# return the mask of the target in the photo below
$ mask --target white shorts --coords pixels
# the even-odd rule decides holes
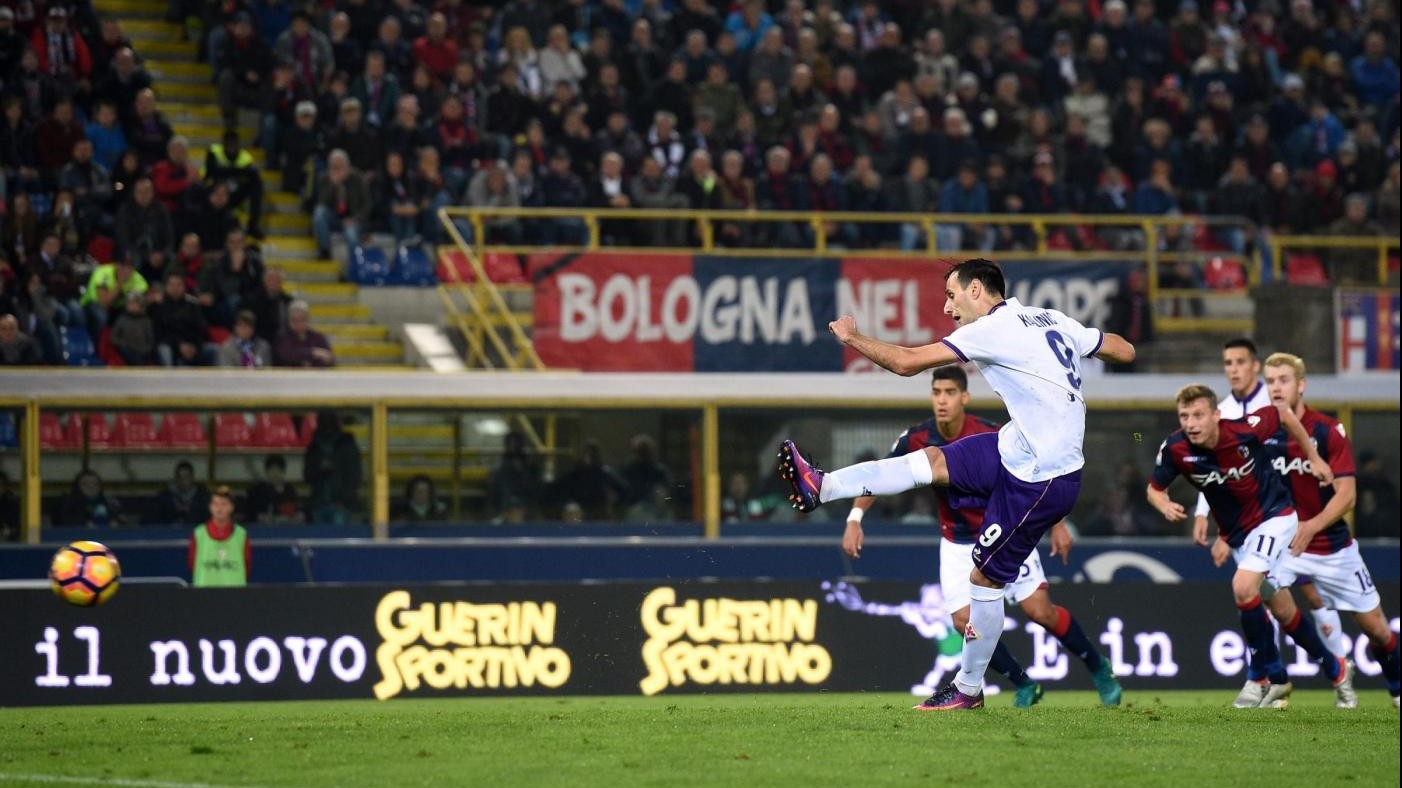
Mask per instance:
[[[940,539],[939,571],[941,588],[947,611],[952,613],[969,605],[971,601],[970,592],[970,575],[974,567],[971,545],[954,543],[946,539]],[[1038,550],[1034,550],[1022,564],[1017,579],[1005,586],[1005,600],[1011,604],[1019,604],[1047,583],[1041,563]]]
[[[1358,544],[1354,542],[1339,551],[1325,555],[1305,553],[1297,557],[1287,555],[1274,576],[1281,588],[1287,588],[1303,577],[1312,579],[1321,596],[1331,609],[1358,612],[1368,612],[1380,606],[1381,600],[1359,551]]]
[[[1274,575],[1289,554],[1289,545],[1298,528],[1298,517],[1294,512],[1267,520],[1248,533],[1240,547],[1233,548],[1232,555],[1238,568],[1266,575],[1270,584],[1280,587]]]

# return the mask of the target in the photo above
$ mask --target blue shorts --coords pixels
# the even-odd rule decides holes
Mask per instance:
[[[984,518],[973,547],[974,565],[989,579],[1002,584],[1016,581],[1023,562],[1033,553],[1044,534],[1072,511],[1078,496],[1081,470],[1039,482],[1026,482],[1011,474],[1003,465],[998,450],[998,432],[969,436],[942,447],[949,476],[949,505],[955,509],[984,508]]]

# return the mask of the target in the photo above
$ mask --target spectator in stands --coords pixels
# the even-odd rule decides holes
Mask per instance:
[[[230,35],[226,37],[219,58],[217,77],[220,110],[226,128],[230,129],[238,127],[238,109],[246,108],[261,112],[266,109],[266,88],[273,61],[272,52],[267,43],[255,34],[251,16],[246,12],[240,12],[235,18]]]
[[[150,88],[143,88],[136,93],[133,116],[127,125],[126,135],[130,149],[136,151],[142,165],[148,167],[153,165],[166,154],[169,140],[174,136],[172,128],[162,113],[158,112],[155,94]]]
[[[49,5],[43,29],[35,29],[31,38],[31,44],[36,54],[42,72],[52,79],[63,95],[77,97],[84,102],[91,93],[92,60],[90,51],[81,33],[69,28],[69,12],[63,5]]]
[[[59,188],[73,194],[73,209],[80,223],[87,224],[89,231],[112,232],[112,218],[107,211],[107,207],[112,201],[112,179],[105,167],[93,160],[93,141],[82,139],[73,144],[73,157],[59,172]]]
[[[448,508],[438,497],[435,486],[431,478],[425,474],[417,474],[408,481],[402,499],[397,504],[391,516],[392,521],[402,523],[442,522],[448,519],[450,514]]]
[[[1143,343],[1154,341],[1152,313],[1153,306],[1148,297],[1148,274],[1143,268],[1133,267],[1126,273],[1110,303],[1110,314],[1105,328],[1127,338],[1134,336],[1134,342]],[[1109,365],[1106,369],[1113,372],[1137,372],[1137,361],[1124,365]]]
[[[75,144],[86,138],[83,126],[75,115],[72,100],[61,98],[55,102],[51,113],[38,123],[35,130],[36,156],[40,177],[44,183],[51,186],[57,182],[58,173],[69,160]]]
[[[904,213],[932,213],[939,210],[940,196],[935,183],[928,176],[928,164],[924,155],[912,155],[907,161],[904,177],[888,181],[886,203],[893,212]],[[924,231],[921,225],[914,223],[903,223],[900,229],[900,248],[904,251],[911,251],[925,244]]]
[[[198,300],[206,312],[207,319],[211,324],[227,328],[231,327],[236,314],[254,299],[256,292],[261,288],[265,268],[258,250],[248,248],[246,236],[241,229],[235,227],[228,232],[222,252],[211,258],[202,268],[198,290]]]
[[[294,486],[286,480],[287,462],[281,454],[268,454],[263,463],[263,479],[255,483],[247,492],[242,506],[250,523],[261,525],[302,525],[306,519],[302,508],[300,495]]]
[[[192,197],[191,189],[199,185],[201,180],[198,168],[188,155],[188,139],[178,134],[167,143],[167,156],[151,168],[151,180],[156,196],[166,208],[174,223],[185,227]]]
[[[674,477],[670,469],[656,457],[656,442],[650,435],[637,434],[630,441],[631,458],[621,469],[621,476],[628,488],[627,502],[634,503],[646,501],[650,498],[655,487],[662,487],[666,496],[670,496],[674,483]]]
[[[79,301],[81,289],[75,265],[71,257],[63,252],[62,243],[58,235],[49,232],[42,239],[38,253],[29,263],[28,272],[32,277],[30,287],[34,288],[36,278],[38,288],[55,302],[55,320],[65,325],[85,325],[86,319]],[[44,297],[36,294],[36,298]]]
[[[1363,103],[1373,107],[1380,107],[1390,100],[1395,101],[1399,90],[1399,67],[1393,59],[1386,54],[1387,40],[1382,30],[1372,30],[1365,35],[1363,53],[1355,57],[1349,65],[1354,89]]]
[[[100,101],[97,105],[93,119],[85,126],[85,134],[93,146],[93,159],[108,172],[113,168],[127,148],[126,138],[121,126],[115,105],[108,101]]]
[[[51,518],[54,526],[66,526],[96,528],[119,527],[126,524],[120,501],[104,492],[102,480],[97,473],[89,469],[84,469],[78,473],[69,492],[60,500],[57,512]]]
[[[15,15],[13,9],[5,6],[0,8],[0,73],[7,74],[12,74],[18,69],[23,51],[29,47],[23,36],[15,30]]]
[[[394,237],[398,244],[419,236],[419,221],[420,207],[416,198],[411,174],[406,169],[403,155],[397,151],[392,150],[386,155],[384,169],[375,182],[377,197],[374,201],[377,221],[381,229],[387,229]]]
[[[677,193],[675,179],[667,174],[659,160],[654,157],[644,157],[639,173],[632,178],[627,198],[630,205],[637,208],[655,210],[685,209],[688,204],[685,195]],[[637,241],[643,245],[676,248],[686,245],[687,223],[682,220],[653,220],[639,223]],[[614,156],[606,156],[611,167],[607,176],[615,171],[621,172],[621,160]],[[611,228],[613,232],[626,235],[626,224]]]
[[[248,369],[260,369],[272,367],[273,363],[271,347],[267,341],[256,335],[256,316],[250,310],[242,310],[237,314],[231,334],[219,347],[219,366],[238,367]]]
[[[1226,171],[1219,180],[1208,201],[1208,212],[1216,215],[1240,217],[1254,224],[1261,223],[1265,215],[1262,209],[1263,193],[1262,185],[1250,174],[1247,158],[1239,154],[1231,157]],[[1248,232],[1240,227],[1214,228],[1219,237],[1223,239],[1230,249],[1238,254],[1245,254]]]
[[[219,486],[212,492],[206,510],[209,516],[207,520],[194,528],[189,542],[188,561],[192,577],[192,586],[197,588],[218,587],[241,587],[247,584],[251,563],[251,543],[244,528],[233,521],[235,509],[231,490],[226,486]]]
[[[646,524],[650,523],[669,522],[677,519],[673,510],[671,490],[667,487],[662,485],[655,485],[647,491],[644,497],[628,506],[623,517],[624,522]]]
[[[534,514],[534,504],[541,499],[542,481],[539,466],[527,450],[523,436],[519,432],[511,431],[504,438],[501,461],[492,471],[488,479],[487,490],[487,504],[494,517],[500,519],[517,516],[521,519]]]
[[[584,519],[592,521],[612,519],[618,506],[629,498],[630,491],[625,481],[608,466],[603,463],[601,449],[597,441],[591,439],[585,441],[579,459],[572,468],[555,481],[548,497],[562,506],[572,502],[582,509]]]
[[[348,155],[351,165],[361,172],[374,172],[380,167],[384,150],[378,131],[378,127],[372,128],[362,124],[362,102],[354,97],[347,97],[341,101],[339,111],[339,123],[326,138],[326,148],[332,150],[342,150]]]
[[[170,213],[162,203],[155,198],[154,186],[150,177],[142,176],[135,181],[128,201],[118,210],[115,225],[116,253],[119,259],[130,257],[145,271],[158,275],[164,268],[171,257],[174,245],[173,228]]]
[[[317,203],[313,213],[313,226],[321,256],[325,258],[331,256],[331,236],[333,232],[343,232],[348,247],[354,248],[360,244],[360,234],[368,219],[372,205],[364,179],[352,166],[346,151],[337,148],[328,155],[327,171],[320,176],[317,188]]]
[[[138,366],[150,365],[154,361],[155,339],[153,322],[146,312],[146,297],[145,293],[131,292],[125,297],[125,309],[113,322],[110,340],[114,348],[127,365]]]
[[[269,93],[266,110],[261,118],[259,131],[254,144],[262,147],[269,168],[280,166],[285,137],[292,131],[296,123],[296,110],[303,102],[315,112],[315,94],[308,85],[299,78],[294,64],[290,61],[278,61],[273,68],[268,89]]]
[[[264,193],[260,170],[256,165],[250,152],[241,148],[238,131],[230,129],[225,131],[221,143],[211,145],[206,156],[203,177],[207,184],[224,183],[229,189],[230,205],[236,209],[245,207],[248,216],[247,233],[257,239],[263,238],[262,221]]]
[[[335,358],[328,339],[322,334],[310,328],[310,310],[306,302],[298,300],[288,305],[288,321],[286,327],[279,336],[274,346],[274,360],[278,366],[303,368],[330,367],[335,365]]]
[[[324,83],[331,73],[335,62],[334,55],[330,41],[325,34],[313,27],[311,12],[303,6],[292,12],[290,26],[277,38],[272,51],[278,61],[292,63],[299,81],[308,86],[318,86]]]
[[[309,178],[309,171],[318,161],[326,149],[325,137],[317,122],[318,111],[315,103],[311,101],[301,101],[296,105],[293,123],[288,127],[279,129],[278,159],[273,161],[282,171],[281,191],[302,194]]]
[[[281,270],[272,266],[267,266],[264,273],[262,287],[252,293],[248,300],[247,307],[256,317],[256,335],[272,344],[287,324],[288,309],[294,298],[283,289],[283,276]]]
[[[193,466],[189,461],[182,460],[175,466],[174,477],[151,501],[148,522],[154,525],[183,525],[199,521],[210,508],[211,496],[208,488],[196,481]]]
[[[1336,284],[1349,285],[1379,285],[1378,259],[1376,247],[1338,248],[1329,250],[1330,281]],[[1378,223],[1369,218],[1368,198],[1365,194],[1354,193],[1347,196],[1344,202],[1344,214],[1328,226],[1328,235],[1364,238],[1383,236],[1383,231]]]
[[[974,159],[966,159],[960,165],[956,176],[945,183],[939,198],[939,211],[943,213],[985,214],[989,212],[987,188],[979,179],[979,167]],[[991,239],[983,239],[984,229],[982,225],[951,225],[941,224],[936,227],[938,247],[941,251],[952,251],[967,248],[987,249],[991,244]],[[966,242],[972,245],[966,247]]]
[[[309,485],[310,491],[307,504],[310,523],[318,524],[345,525],[355,520],[359,513],[360,487],[362,480],[362,467],[360,451],[353,436],[343,430],[339,413],[329,410],[318,411],[316,427],[303,459],[303,480]]]
[[[22,539],[21,519],[21,501],[12,489],[9,477],[4,471],[0,469],[0,542],[16,542]],[[10,9],[4,8],[0,10],[0,15]]]
[[[155,329],[157,358],[162,366],[207,366],[214,363],[215,350],[206,340],[207,323],[200,305],[187,291],[184,272],[173,270],[165,275],[162,296],[149,310]]]
[[[724,522],[731,523],[765,519],[767,513],[764,503],[758,498],[752,496],[750,480],[744,473],[737,472],[730,475],[721,503],[721,517]]]
[[[1401,224],[1398,214],[1402,212],[1400,193],[1402,189],[1402,173],[1396,160],[1388,166],[1386,179],[1375,193],[1375,214],[1384,234],[1390,237],[1398,237]]]
[[[20,331],[18,319],[14,314],[0,314],[0,365],[9,366],[31,366],[43,364],[44,360],[37,342],[31,337]]]
[[[1359,538],[1375,538],[1379,537],[1396,538],[1398,534],[1399,509],[1397,485],[1393,480],[1396,476],[1395,472],[1390,473],[1385,467],[1381,457],[1375,451],[1365,450],[1358,454],[1357,497],[1355,532]]]
[[[127,296],[131,294],[145,295],[149,288],[147,280],[136,270],[135,255],[130,255],[113,263],[99,265],[93,270],[80,302],[85,311],[88,331],[95,337],[109,324],[116,311],[124,308]]]
[[[39,246],[40,234],[38,221],[30,196],[25,192],[20,192],[12,198],[10,210],[4,219],[3,242],[3,249],[11,266],[20,267],[25,266]]]

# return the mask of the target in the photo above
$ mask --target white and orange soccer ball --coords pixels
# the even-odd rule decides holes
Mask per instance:
[[[52,589],[56,595],[68,603],[78,606],[94,606],[103,604],[114,595],[119,587],[121,572],[119,563],[112,551],[102,544],[94,541],[76,541],[59,549],[52,558],[49,574]]]

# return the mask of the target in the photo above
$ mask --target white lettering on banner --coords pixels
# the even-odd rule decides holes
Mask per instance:
[[[1066,654],[1060,652],[1058,640],[1039,624],[1030,621],[1024,625],[1025,631],[1033,637],[1033,658],[1026,670],[1028,676],[1037,680],[1059,680],[1065,678],[1068,672],[1068,659]]]
[[[112,681],[111,676],[99,673],[100,653],[100,632],[97,628],[90,626],[79,626],[74,629],[74,638],[88,642],[88,653],[87,672],[75,678],[74,685],[81,687],[106,687],[111,685]]]
[[[1209,658],[1213,668],[1219,675],[1228,676],[1235,675],[1241,672],[1246,663],[1247,651],[1243,637],[1237,632],[1230,630],[1225,630],[1217,633],[1212,640],[1209,647]]]
[[[45,658],[46,672],[35,679],[36,686],[54,688],[65,687],[70,684],[70,679],[65,675],[58,673],[58,655],[57,642],[59,637],[57,629],[50,627],[44,627],[44,640],[35,644],[35,652]]]
[[[189,670],[190,650],[181,640],[152,641],[149,646],[153,656],[153,669],[149,681],[154,686],[193,686],[198,678]],[[238,643],[224,638],[216,643],[200,639],[202,671],[206,681],[219,685],[240,683]],[[244,671],[255,683],[266,684],[274,682],[280,677],[284,660],[275,639],[265,636],[257,636],[244,647],[242,663]],[[342,682],[351,683],[362,678],[367,660],[366,650],[358,638],[344,634],[332,644],[328,662],[331,672]],[[283,639],[283,646],[291,657],[300,681],[305,684],[315,680],[319,659],[328,642],[325,638],[315,637],[288,636]],[[216,670],[214,653],[216,645],[223,655],[223,667]],[[169,671],[171,656],[175,656],[175,673]]]
[[[698,333],[709,345],[739,341],[745,344],[810,344],[816,340],[812,303],[807,280],[796,277],[783,283],[776,277],[767,278],[720,276],[703,291],[693,276],[680,276],[669,281],[658,305],[653,304],[652,277],[611,274],[600,287],[587,275],[566,273],[555,277],[560,296],[560,340],[567,342],[584,342],[598,338],[614,343],[626,341],[683,343],[691,340]],[[913,304],[918,298],[907,298]]]
[[[1312,661],[1310,654],[1296,644],[1293,649],[1295,658],[1293,662],[1285,666],[1289,675],[1297,677],[1312,677],[1319,674],[1322,666]]]
[[[259,637],[251,641],[245,651],[244,658],[244,670],[256,683],[265,684],[269,683],[276,679],[281,669],[281,654],[275,641],[266,637]],[[260,667],[258,663],[258,657],[260,653],[264,656],[264,660],[267,664]]]
[[[1134,639],[1139,655],[1139,661],[1135,669],[1135,676],[1146,676],[1172,677],[1177,675],[1179,669],[1173,658],[1173,647],[1171,639],[1166,632],[1142,632],[1135,634]],[[1156,652],[1159,660],[1153,660]]]
[[[1112,295],[1118,292],[1119,282],[1112,278],[1094,280],[1081,277],[1046,278],[1036,282],[1034,289],[1033,282],[1025,279],[1014,283],[1010,296],[1015,297],[1025,306],[1055,309],[1086,325],[1103,325],[1108,318]]]
[[[914,346],[931,343],[934,337],[933,329],[921,323],[920,316],[921,302],[919,281],[903,279],[864,280],[857,283],[855,289],[851,280],[841,279],[836,283],[836,315],[852,314],[863,331],[884,342]]]

